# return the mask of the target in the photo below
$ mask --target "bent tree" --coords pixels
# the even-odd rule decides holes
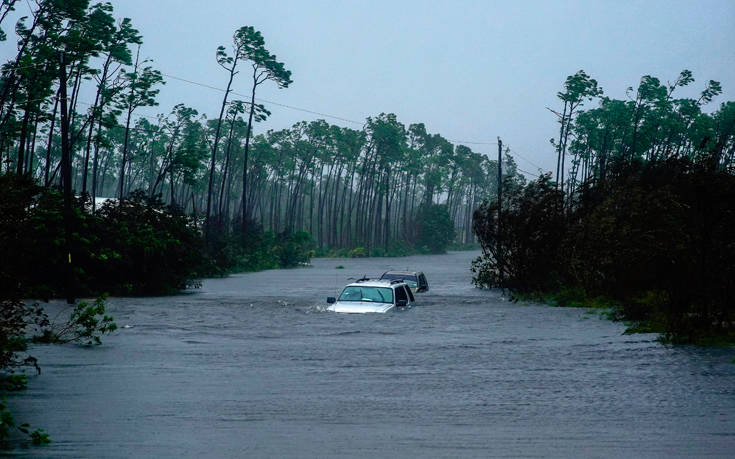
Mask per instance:
[[[242,212],[243,226],[247,218],[247,178],[249,146],[253,121],[262,121],[270,114],[263,105],[255,103],[255,97],[256,87],[268,80],[272,80],[280,87],[286,87],[291,83],[290,76],[290,71],[285,70],[284,64],[276,60],[276,56],[271,54],[265,47],[264,40],[261,33],[250,26],[243,26],[236,31],[233,36],[233,54],[228,56],[224,46],[218,46],[216,54],[217,63],[229,72],[228,83],[222,101],[216,125],[210,162],[205,220],[208,232],[211,225],[212,204],[215,182],[215,169],[217,161],[217,152],[220,140],[222,123],[229,97],[234,76],[238,73],[237,66],[239,61],[249,61],[253,68],[251,98],[248,109],[249,115],[246,129],[243,173]],[[226,175],[229,168],[232,131],[227,142],[227,156],[226,160],[227,168],[223,171],[222,184],[227,179]],[[240,101],[238,106],[244,105]]]
[[[238,62],[244,59],[256,48],[263,46],[263,40],[259,33],[255,39],[251,39],[247,33],[246,28],[242,27],[235,32],[233,36],[233,52],[232,56],[228,55],[224,46],[218,46],[216,53],[216,61],[222,68],[228,71],[229,75],[227,86],[222,101],[219,115],[216,126],[212,149],[209,171],[209,179],[205,219],[208,233],[209,232],[212,202],[216,157],[220,136],[222,122],[229,95],[234,77],[239,71],[236,70]]]
[[[126,115],[126,120],[120,172],[118,196],[122,198],[126,196],[124,182],[128,160],[127,156],[129,148],[131,121],[133,112],[138,108],[144,106],[154,106],[158,105],[156,99],[159,89],[153,89],[158,84],[165,84],[160,71],[154,70],[150,65],[140,69],[140,65],[148,61],[139,62],[139,57],[140,47],[139,45],[132,72],[124,72],[123,76],[126,83],[128,92],[119,103],[119,108],[125,111]]]
[[[242,221],[243,229],[245,231],[249,215],[249,210],[247,201],[248,173],[248,159],[253,118],[256,111],[255,96],[257,87],[269,80],[275,82],[279,88],[286,88],[291,82],[291,72],[285,69],[284,63],[276,61],[276,56],[272,54],[264,47],[262,35],[252,27],[248,26],[237,30],[242,40],[253,43],[259,43],[259,47],[253,47],[252,52],[247,55],[247,59],[251,62],[252,70],[252,84],[251,97],[245,144],[243,175],[242,208]]]
[[[563,190],[564,180],[564,168],[569,137],[570,132],[573,125],[575,110],[579,108],[585,100],[592,100],[602,94],[602,88],[599,88],[596,80],[591,78],[582,70],[573,75],[568,76],[564,84],[564,92],[557,92],[557,97],[564,102],[564,107],[561,115],[555,112],[560,119],[560,132],[558,142],[556,143],[557,157],[556,181],[559,188]]]
[[[318,247],[327,251],[362,247],[366,253],[401,250],[418,242],[422,205],[444,205],[455,224],[459,242],[472,244],[471,211],[495,189],[495,163],[484,155],[456,145],[420,124],[404,125],[390,112],[371,117],[361,129],[350,129],[313,118],[281,130],[253,133],[253,124],[270,115],[255,94],[270,79],[280,88],[291,85],[291,73],[267,50],[262,35],[251,27],[243,27],[234,32],[232,45],[219,48],[216,57],[232,79],[224,96],[214,102],[222,115],[209,117],[181,104],[155,118],[139,115],[139,107],[155,104],[159,76],[134,52],[143,40],[128,18],[115,19],[110,3],[92,4],[87,0],[37,0],[34,13],[10,30],[5,15],[12,3],[0,1],[0,26],[15,38],[16,49],[0,67],[0,167],[4,173],[31,175],[47,187],[61,187],[66,179],[74,190],[94,196],[128,196],[136,189],[183,209],[206,237],[205,212],[208,206],[212,225],[221,222],[213,236],[241,229],[243,219],[250,235],[256,224],[273,233],[310,231]],[[244,69],[251,91],[242,101],[233,100],[234,77]],[[63,81],[69,98],[60,97],[59,52],[66,51],[66,70]],[[722,160],[733,158],[729,141],[723,141],[717,149]],[[732,109],[713,117],[725,131]],[[639,146],[644,147],[646,110],[642,110]],[[63,110],[66,138],[63,155],[60,127]],[[671,136],[671,148],[678,148],[679,140]],[[576,147],[570,144],[569,149],[576,159]],[[572,125],[569,140],[576,140]]]

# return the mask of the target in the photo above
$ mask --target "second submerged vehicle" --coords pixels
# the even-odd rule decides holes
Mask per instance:
[[[383,273],[380,279],[382,280],[386,279],[391,280],[403,280],[412,290],[415,293],[427,292],[429,288],[428,282],[423,272],[399,271],[388,271]]]

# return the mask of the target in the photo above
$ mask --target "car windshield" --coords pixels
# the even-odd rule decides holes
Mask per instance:
[[[415,275],[405,274],[400,274],[386,273],[380,278],[382,279],[399,280],[403,280],[408,286],[412,288],[416,288],[418,284],[417,279]]]
[[[387,303],[393,303],[393,292],[391,288],[360,286],[348,286],[343,291],[339,298],[339,301],[365,301]]]

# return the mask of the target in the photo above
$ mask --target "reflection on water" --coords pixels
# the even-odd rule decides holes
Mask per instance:
[[[735,449],[735,357],[733,350],[661,346],[649,335],[622,336],[623,326],[574,309],[508,303],[493,292],[475,290],[470,283],[469,262],[477,253],[460,252],[442,256],[421,256],[393,259],[315,260],[312,268],[247,274],[205,281],[202,290],[174,297],[111,299],[107,306],[121,328],[100,347],[35,346],[44,373],[31,379],[29,390],[8,400],[18,419],[46,429],[54,440],[50,446],[17,448],[11,454],[33,457],[183,456],[188,457],[332,457],[343,456],[386,457],[589,456],[656,457],[730,456]],[[418,307],[383,315],[342,315],[325,312],[326,296],[335,296],[351,277],[376,276],[387,270],[410,268],[426,272],[432,291],[417,297]]]

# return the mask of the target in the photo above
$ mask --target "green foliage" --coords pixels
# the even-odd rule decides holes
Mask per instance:
[[[40,372],[36,359],[26,353],[27,343],[25,336],[26,329],[36,327],[48,327],[48,319],[42,310],[35,306],[28,306],[20,300],[9,299],[0,301],[0,371],[3,376],[3,386],[17,386],[23,384],[23,380],[4,373],[13,372],[18,368],[30,366]]]
[[[484,255],[473,264],[475,284],[485,287],[502,286],[518,292],[541,292],[552,304],[586,306],[596,297],[609,299],[617,306],[612,314],[617,319],[631,322],[630,331],[659,331],[668,342],[704,342],[714,336],[730,340],[735,317],[731,300],[735,295],[735,240],[731,229],[735,224],[735,213],[730,203],[735,202],[735,176],[684,160],[669,160],[664,162],[612,165],[607,180],[581,189],[572,209],[563,207],[558,189],[544,177],[513,193],[503,210],[501,226],[502,285],[497,274],[497,206],[485,204],[475,214],[475,228],[483,246]]]
[[[279,262],[279,267],[293,267],[304,264],[308,264],[313,246],[313,241],[308,232],[300,231],[292,234],[288,233],[282,233],[277,236],[274,249]]]
[[[39,374],[40,369],[35,358],[27,354],[27,340],[24,333],[34,330],[41,330],[43,341],[59,343],[74,341],[90,344],[101,344],[100,336],[114,331],[116,327],[112,317],[105,315],[104,298],[100,298],[92,305],[82,302],[76,305],[65,324],[58,327],[49,323],[47,316],[39,306],[28,306],[20,300],[8,299],[0,301],[0,447],[4,447],[11,433],[14,429],[28,436],[33,443],[38,445],[50,443],[49,435],[42,429],[30,430],[29,424],[17,424],[12,413],[8,410],[4,393],[27,389],[28,379],[25,374],[13,374],[19,368],[33,366]],[[13,292],[2,292],[7,295]]]
[[[389,257],[396,257],[413,255],[419,253],[420,253],[414,246],[405,241],[399,240],[394,240],[389,243],[387,248],[385,251],[384,256]]]
[[[455,251],[473,251],[482,249],[480,243],[462,243],[455,240],[455,241],[449,244],[446,250]]]
[[[562,288],[557,292],[547,297],[547,301],[554,306],[567,307],[588,307],[587,298],[584,291],[578,288]]]
[[[270,231],[264,231],[261,226],[251,222],[247,227],[247,232],[215,233],[208,245],[208,263],[202,270],[200,274],[207,275],[223,275],[233,272],[244,272],[268,269],[287,268],[308,264],[314,254],[312,237],[306,232],[289,233],[285,232],[275,235]]]
[[[343,248],[337,249],[330,249],[325,247],[314,249],[314,257],[341,258],[360,258],[369,256],[372,257],[400,257],[426,253],[426,250],[421,250],[406,241],[398,240],[391,240],[386,248],[382,247],[373,247],[369,252],[365,247],[361,246],[350,249]]]
[[[547,175],[524,187],[509,188],[499,226],[497,203],[485,202],[474,215],[474,227],[483,247],[483,256],[473,263],[474,282],[481,287],[502,287],[526,294],[532,293],[556,304],[587,305],[602,297],[613,306],[605,314],[628,323],[630,331],[657,331],[668,342],[732,341],[735,318],[731,298],[735,297],[735,241],[732,230],[735,223],[735,186],[733,144],[735,137],[735,103],[725,102],[712,114],[701,109],[723,91],[718,81],[709,81],[698,99],[674,99],[675,89],[694,83],[693,73],[684,69],[673,83],[665,85],[656,77],[643,75],[636,90],[628,87],[629,101],[604,97],[596,82],[583,72],[568,77],[559,98],[563,101],[563,113],[557,113],[561,127],[557,148],[558,160],[556,182]],[[581,110],[583,102],[600,97],[598,107]],[[567,146],[571,157],[571,169],[565,173]]]
[[[14,428],[20,432],[27,435],[35,445],[47,444],[51,442],[49,435],[42,429],[37,429],[31,432],[29,424],[16,424],[15,418],[7,408],[6,398],[3,395],[0,399],[0,447],[5,446],[8,438]]]
[[[28,306],[20,300],[14,299],[2,299],[0,303],[0,448],[4,445],[13,428],[25,433],[29,433],[27,424],[16,425],[13,415],[7,408],[4,394],[8,392],[23,390],[27,387],[28,379],[26,375],[13,373],[19,369],[30,366],[40,373],[36,358],[27,354],[27,341],[25,335],[26,329],[48,326],[48,321],[41,308]],[[11,296],[18,292],[10,290],[1,293],[5,296]]]
[[[270,53],[265,47],[265,43],[261,33],[257,31],[251,26],[243,26],[236,31],[233,36],[233,44],[235,51],[234,61],[241,59],[251,61],[254,71],[256,85],[265,80],[272,80],[281,88],[287,87],[291,82],[291,72],[287,70],[282,62],[277,61],[276,56]],[[232,65],[234,62],[232,57],[225,57],[224,48],[220,46],[217,51],[218,61],[221,65]]]
[[[76,304],[66,322],[59,326],[53,324],[49,327],[44,329],[42,335],[34,338],[37,342],[61,344],[71,342],[76,342],[87,345],[101,345],[101,336],[111,333],[118,328],[113,318],[105,314],[105,297],[98,297],[92,305],[82,301]]]
[[[28,381],[27,375],[22,374],[10,374],[6,375],[0,375],[0,393],[5,392],[10,392],[23,390],[27,389]]]
[[[498,211],[497,202],[484,202],[475,212],[473,218],[473,226],[483,249],[483,256],[473,262],[474,281],[477,286],[488,288],[501,286],[499,272],[502,264],[502,286],[513,290],[537,292],[546,292],[557,288],[559,280],[556,274],[559,270],[556,265],[561,261],[559,251],[564,229],[564,218],[562,210],[563,195],[556,188],[549,175],[543,175],[537,180],[521,188],[508,187],[502,213],[503,219],[499,230],[497,221]],[[498,252],[498,237],[503,242],[501,258]]]
[[[11,412],[7,410],[7,406],[5,396],[0,397],[0,443],[5,442],[10,434],[12,428],[16,427],[15,420]]]
[[[133,192],[129,198],[121,201],[109,200],[93,215],[88,203],[82,200],[78,202],[73,215],[71,242],[72,256],[77,282],[76,295],[97,295],[107,292],[115,294],[156,294],[169,293],[186,286],[204,263],[202,240],[193,220],[181,213],[178,208],[166,205],[157,197],[151,198],[140,192]],[[60,194],[52,189],[42,189],[26,178],[3,174],[0,179],[0,245],[6,248],[6,255],[0,262],[0,287],[5,291],[17,291],[20,296],[45,298],[62,295],[66,289],[65,271],[68,260],[62,228],[63,200]]]
[[[415,219],[418,234],[416,242],[416,246],[422,250],[431,253],[444,253],[448,245],[454,240],[455,236],[454,222],[452,220],[446,205],[432,204],[424,204],[419,210]]]
[[[37,429],[29,433],[29,435],[34,445],[39,445],[48,444],[52,442],[48,434],[42,429]]]
[[[351,258],[362,258],[367,256],[366,251],[364,247],[356,247],[348,252],[348,256]]]
[[[372,257],[399,257],[413,255],[427,252],[426,248],[418,248],[405,241],[397,240],[391,240],[387,247],[375,247],[371,250],[370,255]]]
[[[292,73],[267,47],[263,35],[250,25],[235,29],[230,45],[217,47],[214,58],[230,75],[218,117],[210,119],[181,104],[155,121],[131,116],[141,106],[156,106],[163,75],[140,58],[142,39],[130,18],[115,18],[112,4],[104,2],[40,0],[29,6],[31,13],[19,21],[15,30],[18,54],[3,65],[0,104],[0,133],[4,143],[4,170],[43,179],[44,187],[60,186],[56,168],[60,159],[59,124],[61,117],[55,97],[59,92],[59,53],[63,50],[68,73],[67,93],[89,95],[89,108],[67,107],[66,118],[72,120],[70,145],[72,185],[84,196],[127,196],[131,190],[143,189],[149,197],[160,194],[168,204],[177,203],[200,224],[204,214],[207,233],[213,220],[218,230],[231,235],[236,225],[250,219],[258,221],[274,235],[309,230],[317,248],[338,251],[364,246],[367,255],[385,256],[443,249],[426,240],[416,247],[418,226],[413,225],[422,202],[445,201],[457,230],[457,241],[471,244],[470,217],[476,204],[494,192],[494,164],[486,156],[427,131],[424,124],[403,125],[392,112],[368,118],[363,129],[348,129],[319,120],[295,123],[291,128],[255,134],[255,124],[270,114],[267,106],[254,102],[258,86],[270,82],[282,89],[292,84]],[[137,242],[125,234],[116,234],[122,251],[108,245],[110,233],[95,231],[106,224],[81,209],[75,216],[76,236],[71,236],[79,293],[147,294],[166,293],[192,281],[166,266],[156,272],[173,274],[146,284],[129,269],[128,260],[138,259],[125,244]],[[48,257],[32,261],[44,264],[43,275],[23,287],[31,296],[48,297],[60,294],[59,275],[70,255],[62,250],[67,241],[59,233],[61,218],[60,196],[43,190],[38,212],[32,212],[36,234]],[[271,251],[239,251],[237,242],[223,259],[239,259],[233,264],[215,262],[216,266],[270,267],[289,263],[288,247],[273,259]],[[228,101],[232,80],[245,71],[253,86],[250,100]],[[568,94],[591,94],[590,79],[583,74],[568,81]],[[110,277],[112,267],[121,274],[104,286],[96,281]],[[16,279],[26,282],[33,277],[26,272]],[[3,2],[4,11],[12,10],[14,2]],[[208,272],[206,261],[195,272]],[[162,241],[137,241],[155,246]],[[510,175],[516,172],[508,158]],[[157,274],[146,268],[144,275]]]
[[[144,193],[137,191],[132,193],[129,199],[106,202],[98,212],[99,251],[94,266],[98,278],[96,283],[101,291],[128,294],[165,294],[184,288],[204,262],[203,255],[204,245],[193,220],[182,213],[178,207],[165,205],[158,197],[148,197]]]
[[[17,424],[13,415],[7,408],[6,398],[3,395],[0,399],[0,448],[7,446],[7,441],[13,429],[27,435],[35,445],[47,444],[51,442],[49,435],[42,429],[37,429],[33,431],[30,431],[30,427],[27,423],[21,424]]]
[[[1,300],[0,305],[0,447],[4,446],[13,428],[28,435],[35,441],[34,432],[29,434],[29,426],[25,424],[17,425],[14,416],[7,408],[4,393],[27,389],[28,379],[26,375],[13,373],[17,369],[32,365],[40,374],[40,369],[35,358],[27,354],[27,341],[24,335],[27,328],[37,326],[45,326],[49,325],[45,315],[38,307],[29,307],[19,300]],[[47,436],[39,435],[38,440],[50,441]]]

